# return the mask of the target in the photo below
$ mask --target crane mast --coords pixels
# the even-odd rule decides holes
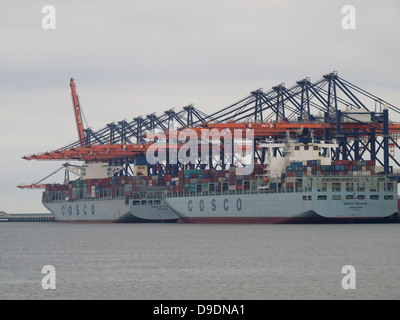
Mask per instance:
[[[78,133],[79,141],[80,139],[80,144],[83,145],[85,144],[84,135],[84,130],[82,121],[81,112],[79,101],[76,91],[76,87],[73,78],[70,78],[70,82],[72,98],[75,115]]]

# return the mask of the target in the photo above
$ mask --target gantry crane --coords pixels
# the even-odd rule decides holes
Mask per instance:
[[[154,141],[146,139],[146,132],[157,129],[165,133],[168,140],[168,132],[175,131],[181,132],[185,129],[191,129],[199,134],[204,129],[229,130],[242,129],[253,129],[255,140],[275,140],[284,138],[287,133],[297,135],[304,129],[311,131],[316,139],[325,140],[337,140],[341,146],[333,154],[333,160],[344,159],[360,160],[366,157],[369,151],[370,157],[385,167],[385,172],[388,172],[389,159],[400,167],[400,164],[393,154],[393,149],[400,149],[396,139],[400,131],[400,124],[388,119],[388,110],[400,114],[400,109],[382,99],[375,96],[339,77],[335,71],[324,76],[313,84],[308,77],[288,88],[282,83],[265,92],[261,89],[256,90],[233,104],[212,114],[208,115],[191,105],[184,107],[182,111],[177,112],[173,109],[169,109],[160,116],[151,114],[144,117],[136,117],[130,122],[124,120],[117,123],[111,123],[102,129],[95,131],[83,128],[80,105],[72,77],[70,82],[79,140],[58,150],[22,157],[29,160],[80,160],[85,161],[124,162],[128,164],[137,156],[143,156]],[[378,152],[383,152],[384,161],[378,159]],[[375,111],[370,105],[374,103]],[[258,152],[256,147],[254,153]]]

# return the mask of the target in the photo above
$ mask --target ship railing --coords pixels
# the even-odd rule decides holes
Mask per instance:
[[[237,190],[233,190],[211,191],[187,192],[179,193],[174,193],[165,191],[164,196],[169,198],[176,197],[186,197],[209,196],[232,195],[254,194],[271,193],[295,193],[312,192],[312,187],[295,187],[293,188],[285,188],[265,189],[261,189],[257,188],[253,189]]]
[[[55,203],[68,201],[69,202],[88,201],[92,201],[111,200],[125,200],[126,197],[124,196],[107,196],[105,197],[88,197],[76,199],[68,199],[66,198],[62,199],[48,200],[44,200],[44,202],[49,203]]]

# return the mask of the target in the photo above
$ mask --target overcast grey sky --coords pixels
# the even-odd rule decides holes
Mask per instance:
[[[0,192],[0,209],[9,212],[46,212],[40,201],[41,191],[16,189],[17,184],[38,181],[63,163],[56,161],[45,162],[21,160],[24,155],[57,149],[77,140],[77,136],[70,94],[69,77],[75,78],[80,101],[90,127],[100,129],[108,123],[154,112],[158,114],[169,108],[180,108],[191,103],[204,112],[209,113],[231,104],[255,89],[262,88],[266,89],[283,82],[290,86],[299,80],[309,76],[313,82],[334,70],[343,78],[400,107],[399,73],[400,39],[400,0],[371,1],[296,0],[216,0],[74,1],[18,1],[2,0],[0,4],[0,82],[1,104],[0,110],[2,146]],[[344,16],[341,11],[344,5],[353,5],[356,10],[356,30],[343,30],[341,23]],[[42,29],[43,5],[53,5],[56,11],[56,30]]]

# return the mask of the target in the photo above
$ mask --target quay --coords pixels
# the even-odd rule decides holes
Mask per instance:
[[[26,214],[7,214],[8,222],[54,222],[54,218],[53,214],[49,213],[35,214],[24,213]]]

